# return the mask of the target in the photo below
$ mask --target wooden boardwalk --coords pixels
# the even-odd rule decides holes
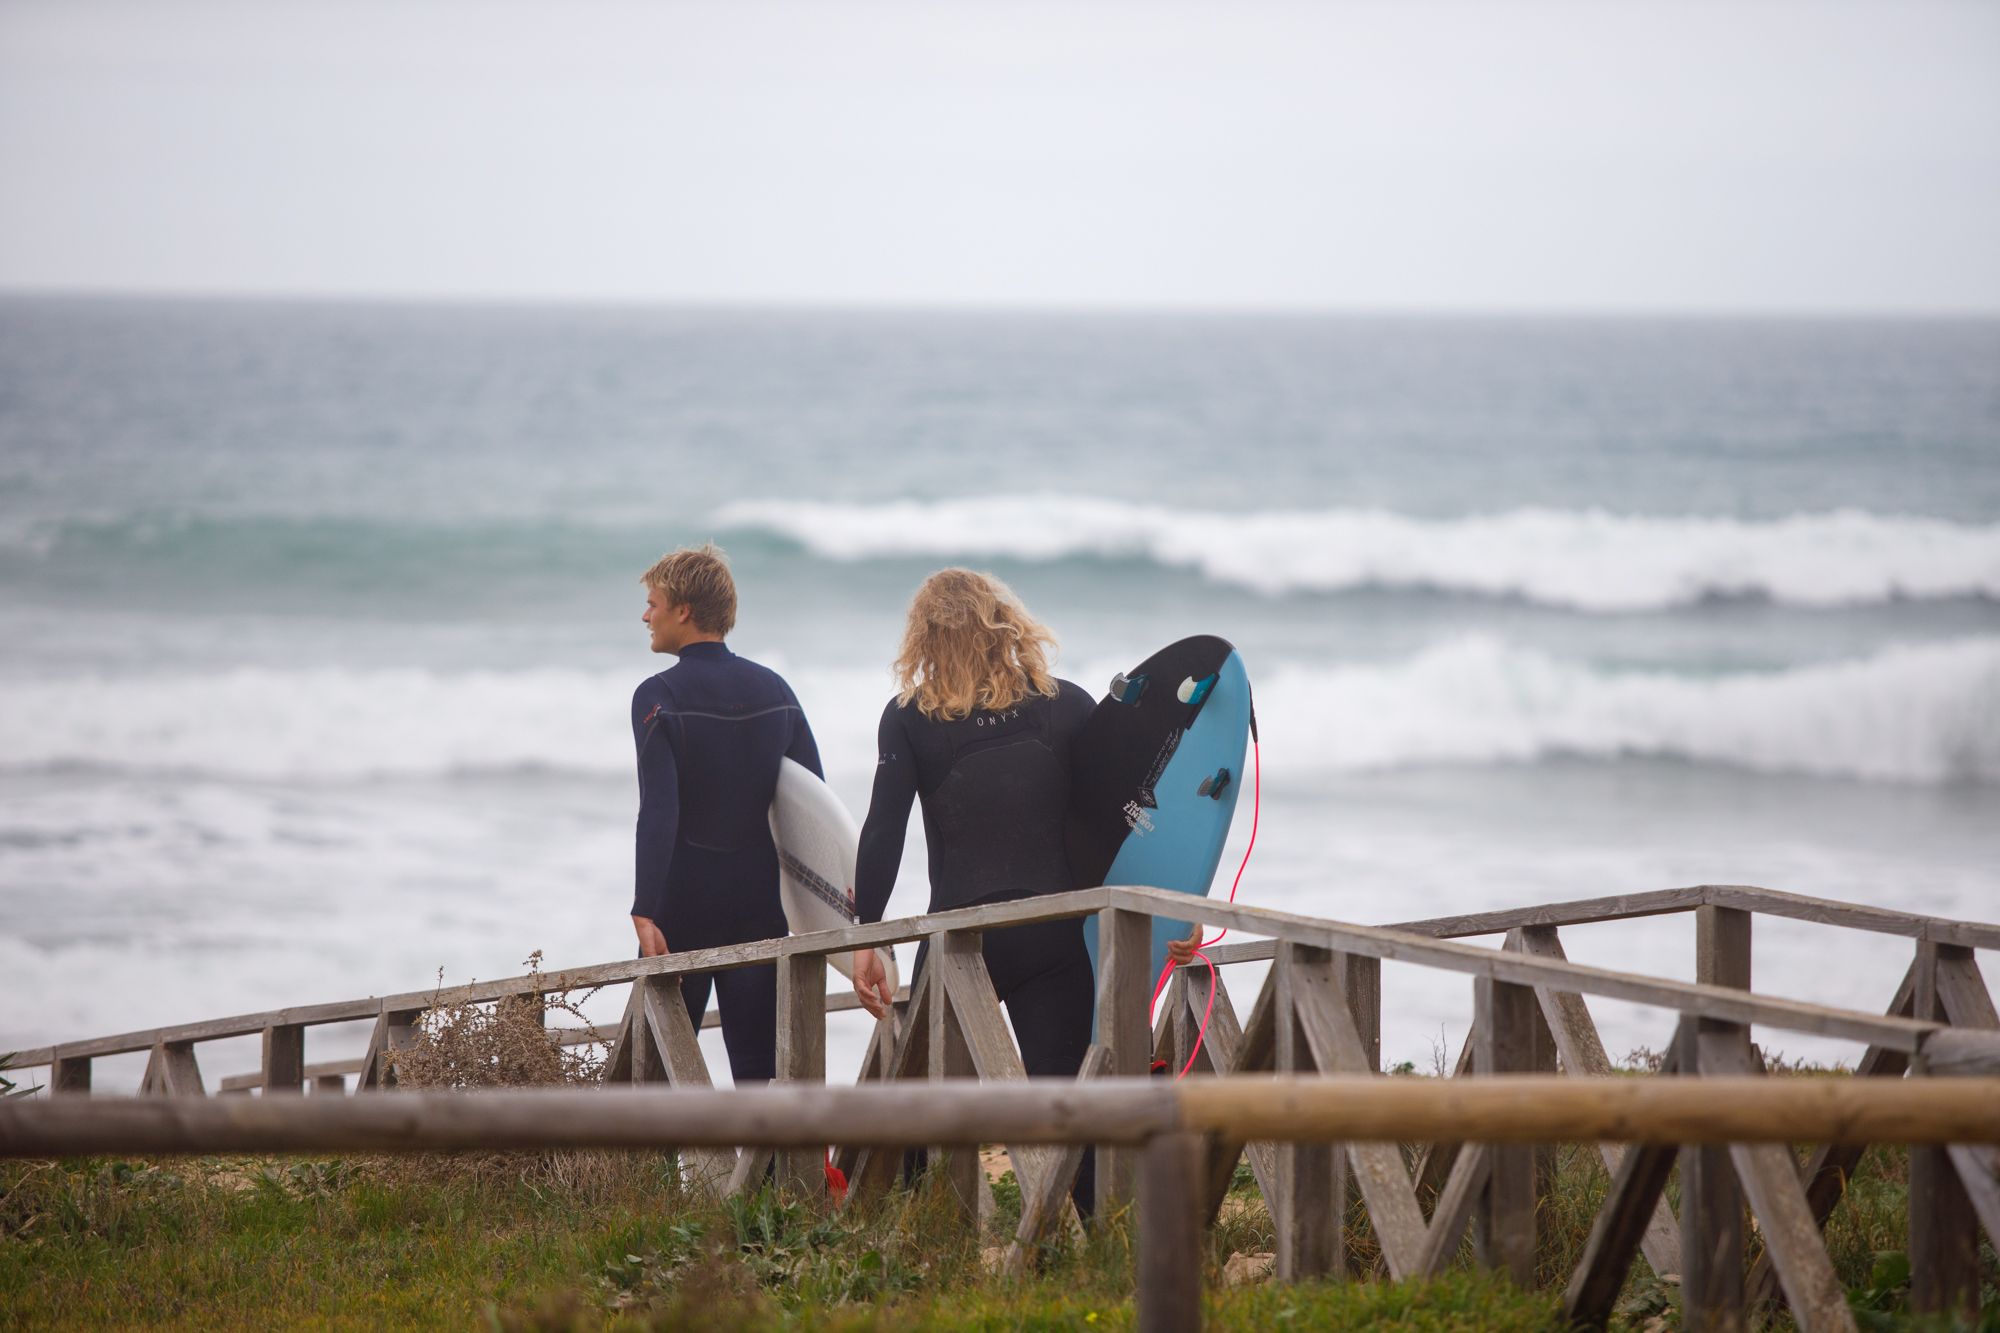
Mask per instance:
[[[212,1103],[217,1126],[374,1116],[372,1098],[286,1104],[275,1093],[344,1089],[348,1069],[304,1064],[306,1028],[365,1019],[375,1024],[367,1055],[352,1069],[357,1094],[393,1089],[393,1061],[427,1007],[615,984],[631,987],[605,1066],[606,1082],[675,1088],[686,1111],[734,1099],[720,1130],[678,1130],[688,1168],[715,1191],[740,1191],[772,1169],[789,1189],[820,1190],[821,1121],[746,1118],[758,1092],[716,1093],[674,983],[681,974],[775,961],[779,965],[779,1086],[764,1093],[798,1096],[825,1082],[825,1015],[855,1002],[826,992],[829,954],[926,938],[930,962],[892,1018],[876,1024],[856,1094],[907,1107],[838,1145],[856,1203],[892,1186],[907,1143],[945,1143],[944,1167],[968,1216],[977,1210],[977,1141],[1005,1141],[1025,1199],[1011,1264],[1069,1220],[1067,1192],[1087,1143],[1098,1142],[1101,1206],[1123,1207],[1148,1180],[1141,1264],[1200,1275],[1175,1216],[1213,1219],[1239,1162],[1247,1160],[1278,1227],[1280,1280],[1347,1273],[1349,1200],[1358,1201],[1392,1276],[1436,1274],[1455,1260],[1469,1231],[1478,1261],[1532,1283],[1539,1254],[1537,1142],[1593,1141],[1612,1183],[1564,1299],[1579,1324],[1602,1325],[1635,1258],[1679,1279],[1690,1327],[1739,1327],[1783,1301],[1803,1328],[1853,1327],[1820,1234],[1868,1142],[1910,1142],[1913,1305],[1936,1311],[1976,1308],[1978,1228],[2000,1239],[2000,1021],[1974,951],[2000,948],[2000,928],[1735,886],[1697,887],[1372,928],[1138,888],[1106,888],[721,949],[155,1029],[19,1052],[17,1067],[47,1066],[56,1096],[88,1094],[94,1058],[148,1051],[143,1094],[177,1099],[206,1091],[194,1047],[208,1040],[262,1034],[262,1069],[222,1085],[264,1094]],[[1099,1038],[1077,1085],[1025,1084],[1009,1096],[1035,1112],[1020,1124],[991,1118],[999,1088],[980,1089],[989,1116],[934,1122],[975,1079],[1012,1084],[1024,1073],[978,948],[982,929],[1091,914],[1100,921]],[[1879,1013],[1825,1007],[1750,991],[1753,928],[1758,914],[1909,939],[1912,962]],[[1472,1020],[1455,1078],[1378,1079],[1382,961],[1459,973],[1472,981]],[[1669,912],[1696,916],[1695,982],[1570,964],[1561,929]],[[1150,1021],[1149,919],[1156,913],[1264,938],[1211,951],[1219,966],[1266,959],[1273,965],[1246,1015],[1200,965],[1177,972]],[[1594,998],[1652,1006],[1679,1016],[1661,1078],[1614,1078],[1588,1007]],[[1750,1026],[1854,1040],[1866,1047],[1852,1080],[1766,1080]],[[105,1144],[129,1141],[149,1123],[201,1124],[194,1102],[152,1103],[180,1120],[134,1118],[142,1103],[87,1104]],[[0,1152],[20,1151],[46,1104],[0,1113]],[[1129,1132],[1073,1119],[1111,1095],[1128,1096]],[[1144,1077],[1156,1057],[1178,1070],[1191,1056],[1200,1078],[1174,1085]],[[412,1113],[436,1099],[405,1092],[378,1104]],[[389,1118],[412,1148],[427,1142],[407,1113]],[[1367,1121],[1362,1110],[1402,1097],[1395,1119]],[[1668,1208],[1664,1187],[1679,1165],[1681,1210]],[[1763,1244],[1747,1269],[1746,1210]],[[1817,1144],[1802,1169],[1784,1139]],[[1859,1100],[1843,1111],[1825,1099],[1844,1086]],[[452,1113],[465,1143],[480,1113]],[[1620,1118],[1604,1119],[1606,1099],[1631,1098]],[[1203,1011],[1211,1013],[1206,1043],[1192,1050]],[[598,1037],[588,1029],[550,1034],[558,1041]],[[486,1093],[453,1102],[501,1106]],[[1499,949],[1462,940],[1497,934]],[[569,1141],[588,1141],[579,1116]]]

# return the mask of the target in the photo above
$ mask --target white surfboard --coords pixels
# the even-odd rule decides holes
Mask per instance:
[[[850,886],[854,884],[858,851],[858,828],[845,805],[824,782],[792,759],[781,759],[776,792],[768,815],[779,858],[781,901],[792,934],[844,928],[855,924],[857,916]],[[900,987],[894,953],[886,947],[876,950],[883,960],[886,980],[892,992]],[[829,963],[852,980],[852,950],[829,954]]]

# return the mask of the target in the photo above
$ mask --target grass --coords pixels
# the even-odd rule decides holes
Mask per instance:
[[[1130,1238],[1117,1218],[1089,1239],[1052,1245],[1033,1276],[1015,1280],[989,1273],[981,1254],[998,1240],[955,1225],[940,1191],[901,1192],[862,1217],[764,1194],[720,1205],[685,1195],[665,1158],[647,1155],[563,1154],[355,1161],[19,1162],[0,1167],[0,1325],[82,1327],[149,1325],[217,1330],[282,1325],[345,1327],[437,1325],[502,1329],[785,1328],[816,1329],[1121,1329],[1134,1325]],[[1542,1223],[1552,1242],[1545,1289],[1528,1293],[1466,1264],[1432,1283],[1355,1282],[1222,1287],[1219,1268],[1232,1253],[1269,1252],[1275,1235],[1247,1174],[1210,1238],[1206,1315],[1212,1328],[1363,1327],[1434,1329],[1556,1329],[1564,1261],[1579,1247],[1603,1179],[1582,1150],[1556,1153]],[[1829,1249],[1866,1327],[1929,1327],[1904,1314],[1902,1154],[1878,1148],[1870,1153],[1829,1230]],[[1677,1327],[1674,1291],[1638,1266],[1624,1296],[1619,1323],[1634,1330]],[[1372,1244],[1364,1227],[1357,1231],[1352,1262],[1366,1272]],[[1018,1193],[1004,1177],[997,1191],[1002,1223]],[[1989,1288],[1986,1328],[2000,1329],[2000,1294]]]

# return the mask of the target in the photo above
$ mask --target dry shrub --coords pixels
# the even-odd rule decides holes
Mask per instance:
[[[421,1015],[409,1044],[388,1054],[397,1085],[416,1090],[471,1090],[484,1088],[594,1085],[599,1082],[605,1052],[600,1040],[567,1047],[556,1045],[546,1021],[551,1012],[565,1013],[590,1026],[570,992],[548,992],[537,983],[533,994],[503,998],[490,1004],[436,1002]],[[542,954],[538,949],[523,962],[531,979],[539,984]],[[438,997],[444,985],[440,969]]]
[[[549,991],[540,986],[542,951],[536,949],[522,964],[535,984],[533,992],[486,1003],[444,1002],[442,969],[435,1001],[418,1019],[407,1045],[386,1054],[397,1088],[421,1091],[472,1091],[503,1088],[600,1085],[606,1047],[599,1038],[573,1045],[558,1045],[548,1019],[553,1012],[568,1015],[581,1027],[593,1026],[579,1006],[592,992]],[[585,1188],[622,1174],[630,1159],[627,1154],[584,1151],[435,1154],[399,1159],[399,1165],[381,1164],[392,1173],[430,1178],[472,1176],[515,1179],[564,1189]]]

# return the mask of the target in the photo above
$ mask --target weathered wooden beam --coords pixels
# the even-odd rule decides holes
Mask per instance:
[[[825,1028],[828,963],[824,955],[791,955],[780,960],[777,966],[776,1074],[780,1081],[824,1084],[826,1071]],[[776,1176],[781,1187],[808,1197],[820,1197],[826,1189],[824,1149],[788,1150],[779,1157]]]
[[[948,948],[933,951],[928,965],[940,968],[939,975],[971,1061],[972,1073],[980,1079],[1014,1081],[1027,1078],[1027,1071],[1009,1031],[983,957],[980,936],[951,936]],[[1005,1145],[1026,1205],[1048,1171],[1048,1152],[1032,1145]]]
[[[1706,900],[1713,905],[1839,927],[1971,948],[2000,949],[2000,925],[1929,916],[1748,886],[1705,885]]]
[[[1098,916],[1098,964],[1097,1041],[1111,1049],[1112,1077],[1146,1076],[1150,1067],[1150,1005],[1154,978],[1151,974],[1151,917],[1139,912],[1111,909]],[[1101,1147],[1096,1158],[1096,1183],[1098,1210],[1108,1215],[1127,1205],[1134,1197],[1137,1156],[1108,1143]],[[1191,895],[1175,894],[1176,898],[1191,899]]]
[[[930,1012],[937,989],[935,974],[927,969],[912,982],[910,1000],[897,1019],[898,1036],[882,1086],[928,1079],[931,1031]],[[906,1152],[923,1141],[914,1139],[890,1146],[862,1147],[849,1174],[849,1207],[880,1196],[892,1186],[901,1171]]]
[[[1743,1262],[1745,1205],[1728,1146],[1711,1141],[1685,1145],[1679,1156],[1683,1316],[1690,1327],[1721,1330],[1741,1330],[1747,1325]],[[1670,1081],[1713,1090],[1712,1080],[1695,1077],[1701,1069],[1701,1036],[1719,1030],[1712,1020],[1696,1019],[1684,1020],[1675,1039],[1681,1075]]]
[[[1530,986],[1545,986],[1738,1022],[1917,1050],[1939,1024],[1889,1018],[1749,993],[1714,984],[1676,982],[1370,927],[1353,925],[1152,889],[1128,887],[1104,890],[1117,903],[1135,911],[1174,912],[1205,924],[1288,938],[1292,942]]]
[[[1154,1137],[1142,1151],[1138,1200],[1139,1223],[1136,1294],[1138,1326],[1147,1333],[1191,1333],[1201,1327],[1203,1257],[1199,1194],[1206,1146],[1200,1135],[1174,1130]]]
[[[953,1003],[945,970],[939,969],[930,1014],[930,1079],[934,1087],[943,1080],[969,1080],[977,1077],[961,1007]],[[946,1181],[960,1219],[969,1227],[977,1227],[981,1193],[985,1185],[978,1149],[981,1139],[930,1142],[930,1170]],[[968,932],[947,932],[932,936],[929,966],[937,966],[943,957],[979,949],[979,936]]]
[[[1613,1072],[1595,1024],[1582,995],[1537,986],[1535,993],[1564,1070],[1572,1075],[1605,1076]],[[1681,1268],[1677,1219],[1662,1193],[1641,1242],[1643,1253],[1655,1273],[1678,1275]],[[1568,961],[1555,926],[1529,926],[1509,933],[1506,947],[1535,955]],[[1625,1148],[1619,1144],[1599,1143],[1596,1148],[1608,1174],[1615,1180]]]
[[[634,1083],[665,1083],[676,1090],[711,1091],[712,1081],[677,978],[645,978],[633,987],[637,1008],[633,1021]],[[737,1193],[761,1181],[770,1156],[768,1147],[741,1152],[709,1145],[695,1145],[681,1153],[691,1184],[712,1195]]]
[[[297,1025],[282,1025],[264,1029],[263,1038],[261,1085],[266,1094],[303,1094],[305,1077],[304,1046],[304,1027]]]
[[[90,1056],[56,1057],[51,1066],[50,1092],[52,1096],[89,1095],[92,1085],[92,1060]]]
[[[142,1095],[181,1097],[201,1097],[205,1092],[197,1060],[192,1051],[192,1042],[159,1043],[154,1047],[141,1080],[140,1091]]]
[[[1947,1150],[1981,1225],[1986,1230],[1989,1241],[2000,1247],[2000,1150],[1987,1145],[1954,1144]]]
[[[1564,1316],[1573,1325],[1600,1330],[1607,1325],[1626,1280],[1634,1254],[1652,1224],[1678,1151],[1670,1145],[1648,1144],[1628,1147],[1613,1174],[1609,1192],[1593,1224],[1581,1259],[1564,1293]]]
[[[1218,985],[1209,1035],[1221,1072],[1231,1075],[1260,1074],[1273,1070],[1275,1058],[1276,971],[1267,977],[1246,1023],[1238,1029],[1226,989]],[[1248,1142],[1220,1128],[1212,1136],[1207,1173],[1206,1220],[1213,1225],[1232,1183],[1237,1161],[1247,1157],[1271,1217],[1278,1217],[1281,1166],[1278,1148],[1269,1142]]]
[[[1297,1023],[1314,1067],[1324,1074],[1377,1075],[1376,1059],[1360,1035],[1336,956],[1296,947],[1290,952],[1289,983]],[[1398,1279],[1421,1273],[1427,1230],[1398,1146],[1373,1141],[1342,1145],[1335,1165],[1351,1165],[1351,1175],[1361,1195],[1388,1271]],[[1346,1214],[1346,1182],[1336,1175],[1333,1213],[1337,1240]]]
[[[1843,1287],[1833,1269],[1789,1146],[1781,1143],[1731,1144],[1727,1150],[1796,1323],[1804,1330],[1852,1330],[1855,1326]],[[1762,1073],[1761,1063],[1752,1050],[1747,1031],[1739,1027],[1703,1030],[1698,1037],[1702,1074],[1742,1077]],[[1740,1275],[1734,1275],[1737,1291],[1744,1290]]]
[[[1022,1182],[1024,1208],[1013,1239],[1003,1260],[1003,1271],[1013,1275],[1024,1272],[1029,1255],[1052,1234],[1069,1213],[1070,1197],[1087,1146],[1080,1142],[1051,1146],[1044,1173],[1039,1182]],[[1076,1079],[1081,1083],[1106,1077],[1111,1065],[1110,1051],[1095,1042],[1086,1051]]]
[[[1920,1313],[1954,1314],[1965,1320],[1977,1319],[1979,1303],[1978,1219],[1963,1179],[1943,1145],[1913,1145],[1909,1155],[1908,1223],[1912,1310]],[[1974,1004],[1964,977],[1969,966],[1976,975],[1971,948],[1919,940],[1914,961],[1914,1005],[1917,1018],[1947,1019],[1949,995],[1956,994],[1960,1009],[1976,1019],[1985,1017],[1992,1003],[1978,987],[1985,1006]],[[1990,1034],[1966,1031],[1944,1033],[1925,1050],[1924,1069],[1933,1074],[1953,1069],[1959,1062],[1950,1057],[1954,1046],[2000,1045]],[[1970,1070],[1979,1072],[1976,1054]]]
[[[1473,1217],[1475,1243],[1481,1263],[1509,1274],[1517,1282],[1530,1288],[1534,1283],[1537,1240],[1538,1184],[1534,1148],[1522,1144],[1489,1145],[1486,1189]],[[1474,984],[1475,1030],[1474,1077],[1513,1076],[1534,1073],[1538,1059],[1538,1030],[1541,1020],[1533,989],[1479,976]]]
[[[1823,1228],[1842,1197],[1867,1145],[1856,1143],[1819,1144],[1801,1174],[1816,1226]],[[1779,1299],[1779,1284],[1768,1253],[1759,1253],[1746,1279],[1747,1300],[1753,1312],[1769,1309]],[[1856,1078],[1901,1078],[1910,1065],[1905,1052],[1870,1046],[1855,1067]],[[1904,974],[1886,1012],[1905,1017],[1914,1011],[1914,964]]]
[[[575,1147],[808,1146],[834,1141],[898,1146],[911,1142],[1111,1142],[1133,1146],[1168,1128],[1278,1140],[1395,1142],[1456,1132],[1475,1142],[1623,1141],[1673,1143],[1836,1141],[2000,1144],[2000,1080],[1977,1078],[1897,1080],[1730,1078],[1475,1078],[1459,1081],[1316,1076],[1308,1078],[1129,1079],[872,1084],[859,1087],[776,1086],[742,1089],[567,1089],[405,1094],[380,1098],[147,1098],[8,1099],[0,1102],[0,1157],[43,1157],[115,1152],[317,1151]]]
[[[1276,1277],[1283,1283],[1340,1274],[1344,1260],[1342,1204],[1345,1198],[1344,1161],[1332,1143],[1287,1140],[1279,1145],[1278,1196],[1273,1218],[1277,1233]],[[1332,955],[1326,950],[1282,942],[1271,972],[1276,989],[1275,1065],[1283,1073],[1335,1072],[1330,1068],[1321,1071],[1306,1030],[1305,1015],[1309,1009],[1317,1018],[1321,995],[1332,993]]]
[[[1490,1160],[1487,1145],[1472,1145],[1459,1153],[1443,1186],[1425,1233],[1415,1275],[1426,1277],[1440,1275],[1455,1257],[1476,1211],[1483,1202],[1489,1177]]]

